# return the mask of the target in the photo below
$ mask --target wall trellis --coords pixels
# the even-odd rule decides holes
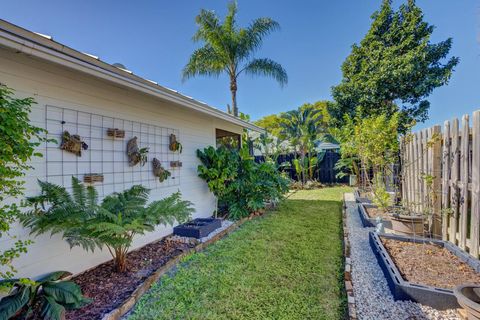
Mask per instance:
[[[169,138],[171,133],[179,137],[179,130],[140,122],[111,117],[65,108],[47,105],[45,115],[45,123],[49,138],[56,139],[58,143],[46,143],[46,181],[71,188],[71,177],[75,176],[82,181],[85,174],[103,174],[104,178],[103,183],[94,183],[101,196],[121,191],[135,184],[141,184],[152,189],[176,186],[180,185],[180,168],[170,168],[170,161],[180,161],[179,154],[169,151]],[[138,165],[133,167],[129,167],[126,149],[128,139],[138,136],[138,143],[140,147],[149,147],[148,161],[143,167]],[[88,146],[87,150],[83,151],[81,157],[64,151],[58,147],[65,129],[72,134],[78,134]],[[173,175],[161,184],[153,174],[152,158],[157,158]],[[125,131],[124,138],[110,137],[107,132],[111,127]]]

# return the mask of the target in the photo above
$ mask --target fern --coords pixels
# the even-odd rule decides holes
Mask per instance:
[[[28,198],[27,202],[33,209],[21,215],[20,220],[24,226],[31,227],[31,234],[60,234],[72,248],[78,246],[88,251],[93,251],[98,248],[107,247],[115,261],[118,271],[122,272],[126,270],[126,255],[132,243],[134,236],[143,234],[154,230],[157,225],[170,225],[176,222],[180,223],[188,220],[193,212],[192,203],[181,199],[181,193],[177,192],[161,200],[155,201],[147,205],[150,190],[140,185],[136,185],[120,193],[114,193],[106,197],[99,203],[98,194],[94,187],[86,187],[77,179],[72,177],[72,196],[63,187],[39,181],[41,192],[39,196]]]

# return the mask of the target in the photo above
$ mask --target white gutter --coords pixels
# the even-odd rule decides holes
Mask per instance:
[[[232,123],[251,130],[264,133],[264,129],[205,104],[154,83],[150,81],[129,73],[93,57],[82,53],[60,44],[50,39],[45,38],[34,33],[11,24],[3,20],[0,20],[0,45],[39,58],[115,83],[177,104]]]

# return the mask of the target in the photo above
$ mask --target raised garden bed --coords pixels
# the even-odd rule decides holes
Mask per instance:
[[[160,267],[166,264],[171,260],[192,248],[194,244],[189,244],[164,238],[159,241],[149,244],[128,254],[128,271],[124,273],[119,273],[115,271],[113,261],[109,261],[75,276],[72,280],[80,286],[84,295],[93,299],[92,303],[80,309],[67,312],[66,319],[77,320],[83,320],[100,319],[109,312],[120,306],[135,290],[141,284]]]
[[[371,247],[386,278],[389,287],[396,300],[411,300],[441,310],[460,308],[453,293],[453,288],[457,285],[468,282],[480,283],[480,262],[461,250],[457,246],[445,241],[420,238],[414,238],[389,234],[377,234],[370,231],[369,238]]]
[[[175,227],[174,228],[174,235],[185,237],[191,237],[199,239],[205,237],[209,234],[216,229],[221,227],[221,219],[209,218],[198,218],[193,220]]]
[[[390,214],[381,212],[379,208],[372,204],[360,203],[358,205],[358,209],[361,220],[364,227],[375,227],[377,223],[377,217],[380,216],[383,221],[384,227],[391,228]]]
[[[358,203],[371,203],[372,201],[366,196],[365,192],[361,192],[360,190],[356,189],[355,189],[354,193],[355,201]]]

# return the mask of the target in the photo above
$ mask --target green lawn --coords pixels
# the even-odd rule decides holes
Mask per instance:
[[[201,253],[193,254],[185,258],[175,274],[165,276],[139,301],[129,319],[323,319],[343,319],[346,303],[343,290],[341,231],[341,204],[342,194],[349,188],[335,187],[316,190],[300,191],[292,195],[277,210],[257,219],[247,222],[239,229],[224,239],[217,242]]]

